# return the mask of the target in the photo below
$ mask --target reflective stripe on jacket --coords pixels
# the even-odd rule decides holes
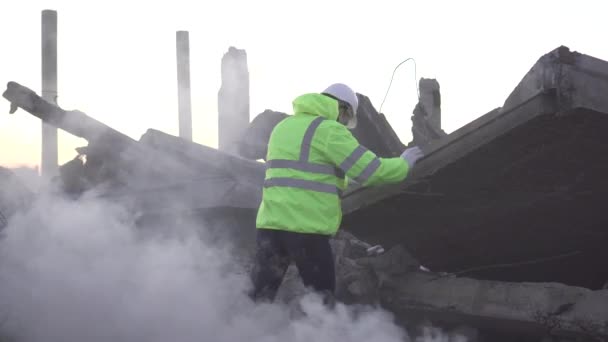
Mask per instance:
[[[333,235],[339,228],[342,218],[340,195],[346,186],[345,176],[363,185],[375,185],[399,182],[406,178],[409,167],[402,158],[380,158],[357,142],[349,130],[337,121],[338,113],[338,101],[320,94],[304,94],[293,101],[294,114],[280,122],[274,129],[269,140],[266,173],[262,199],[256,222],[258,228],[285,230],[294,232]]]

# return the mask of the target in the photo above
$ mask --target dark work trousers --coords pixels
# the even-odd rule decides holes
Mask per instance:
[[[293,260],[305,286],[310,287],[323,295],[333,296],[335,288],[335,275],[333,255],[329,241],[329,236],[316,234],[307,234],[269,229],[257,229],[257,244],[256,263],[252,272],[253,290],[250,297],[257,301],[273,301],[289,265]]]

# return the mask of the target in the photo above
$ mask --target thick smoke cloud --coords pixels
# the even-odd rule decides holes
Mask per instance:
[[[180,227],[180,234],[159,236],[145,233],[145,227],[135,227],[136,215],[119,204],[88,197],[75,201],[47,194],[38,197],[27,211],[13,215],[0,243],[0,308],[3,319],[2,331],[20,341],[263,341],[402,341],[408,339],[406,333],[392,322],[392,316],[383,311],[360,308],[356,311],[340,305],[333,311],[328,311],[313,294],[303,297],[298,310],[279,304],[254,305],[246,295],[250,283],[244,267],[236,267],[229,247],[206,244],[195,227]]]

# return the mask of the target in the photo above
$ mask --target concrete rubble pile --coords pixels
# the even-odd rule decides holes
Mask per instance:
[[[608,289],[603,289],[608,279],[608,219],[602,206],[608,190],[608,98],[608,63],[561,47],[540,58],[503,105],[449,135],[441,129],[440,89],[437,80],[421,79],[421,98],[412,115],[414,144],[420,145],[427,154],[404,184],[374,188],[350,187],[343,197],[344,222],[340,234],[332,241],[336,254],[338,298],[346,303],[377,304],[392,312],[406,326],[428,321],[448,329],[466,325],[479,330],[479,340],[543,339],[608,341]],[[142,212],[141,226],[162,226],[188,217],[239,246],[246,257],[252,251],[256,212],[261,194],[266,146],[271,130],[287,114],[268,110],[256,117],[228,153],[150,129],[137,142],[79,111],[67,111],[45,101],[29,89],[11,81],[3,95],[14,110],[20,108],[50,124],[89,141],[88,146],[79,149],[77,158],[61,166],[58,180],[65,192],[76,198],[88,189],[96,189],[103,196],[114,198]],[[382,157],[397,156],[405,147],[382,113],[377,113],[368,97],[360,94],[359,125],[353,132],[360,142]],[[280,295],[286,299],[298,291],[297,277],[288,277]]]

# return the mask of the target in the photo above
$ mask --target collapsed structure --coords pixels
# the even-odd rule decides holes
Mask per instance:
[[[494,338],[520,336],[538,339],[548,336],[595,340],[608,340],[608,272],[608,218],[603,213],[603,198],[608,192],[608,183],[604,177],[608,170],[608,101],[603,95],[608,89],[608,63],[561,47],[541,57],[501,106],[449,135],[441,130],[439,84],[433,80],[421,80],[421,98],[412,118],[415,143],[427,153],[404,183],[373,188],[350,187],[343,196],[343,231],[335,239],[338,297],[348,303],[378,303],[395,314],[404,325],[423,318],[444,326],[467,324]],[[263,162],[270,131],[286,114],[269,110],[256,117],[235,147],[239,155],[227,153],[150,129],[137,141],[78,111],[66,111],[48,102],[27,88],[11,81],[3,95],[11,104],[11,112],[20,108],[50,124],[89,141],[88,146],[78,149],[78,157],[60,167],[60,183],[65,192],[75,197],[90,189],[142,211],[141,224],[161,225],[188,217],[203,222],[207,229],[229,232],[220,236],[251,250],[255,228],[255,214],[260,200],[265,168]],[[368,98],[359,94],[358,127],[352,132],[362,144],[382,157],[398,156],[405,147],[382,114],[376,111]],[[381,244],[387,252],[380,255],[367,255],[369,244]],[[8,221],[14,209],[3,216]]]

